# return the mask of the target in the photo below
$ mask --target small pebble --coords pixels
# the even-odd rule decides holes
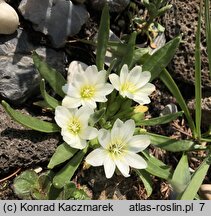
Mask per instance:
[[[202,184],[199,190],[199,193],[202,197],[203,198],[207,200],[211,200],[211,184]]]

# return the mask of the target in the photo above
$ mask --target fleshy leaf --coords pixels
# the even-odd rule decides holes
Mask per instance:
[[[181,37],[179,36],[177,37],[176,37],[167,43],[161,48],[156,51],[151,57],[147,58],[146,62],[143,65],[143,71],[150,71],[151,73],[151,81],[159,76],[159,75],[164,68],[168,65],[170,61],[173,57],[180,43],[181,39]]]
[[[210,165],[208,162],[208,158],[206,158],[197,169],[193,175],[191,179],[189,184],[188,185],[180,198],[182,200],[193,200],[195,197],[205,177]]]
[[[148,166],[147,165],[146,171],[153,175],[161,178],[167,180],[171,179],[172,173],[172,172],[169,166],[168,166],[158,159],[151,155],[145,150],[146,151],[143,151],[144,156],[146,157],[146,161]]]
[[[136,170],[137,175],[139,176],[143,183],[147,193],[147,196],[150,197],[152,193],[153,189],[153,184],[152,179],[149,173],[144,170]]]
[[[45,81],[43,78],[40,83],[40,90],[43,97],[45,101],[50,107],[54,109],[61,104],[60,103],[60,102],[56,100],[56,99],[52,97],[46,92],[45,87]]]
[[[168,137],[156,134],[150,133],[145,133],[150,136],[150,138],[151,144],[155,146],[163,149],[168,151],[175,152],[187,151],[194,150],[194,142],[190,140],[180,140],[172,139]]]
[[[189,110],[183,97],[177,85],[169,73],[165,68],[161,73],[159,77],[161,80],[163,82],[173,95],[176,98],[177,102],[183,111],[188,121],[189,127],[190,127],[192,132],[195,138],[196,134],[196,130],[194,122],[190,114]]]
[[[38,187],[38,176],[36,172],[32,170],[27,170],[25,171],[15,178],[14,183],[14,191],[17,196],[22,199],[32,199],[31,194],[31,190]]]
[[[187,155],[185,154],[183,154],[173,174],[173,176],[171,180],[170,181],[171,184],[173,189],[173,193],[174,199],[179,196],[181,195],[181,194],[189,183],[191,179],[191,176],[189,168],[188,159]]]
[[[33,59],[35,66],[38,70],[40,74],[49,84],[55,92],[63,98],[65,95],[62,89],[62,85],[63,87],[66,83],[66,81],[62,75],[54,69],[49,66],[35,51],[33,54]]]
[[[48,168],[51,169],[60,164],[66,161],[72,157],[74,156],[74,155],[77,151],[77,149],[70,147],[68,144],[64,143],[60,145],[59,145],[56,150],[52,157],[51,157],[50,161],[48,165]]]
[[[97,42],[96,60],[96,64],[99,71],[100,70],[104,69],[105,55],[106,53],[109,36],[110,22],[109,9],[107,4],[106,4],[102,12],[101,18],[98,35]]]
[[[182,111],[180,112],[179,112],[171,114],[165,115],[160,117],[154,118],[147,120],[142,120],[138,121],[136,125],[139,126],[152,126],[161,124],[165,124],[171,122],[171,121],[176,119],[177,117],[182,116],[184,112]]]
[[[5,109],[10,116],[19,123],[26,127],[30,128],[37,131],[48,133],[59,132],[60,130],[60,128],[54,123],[47,122],[31,116],[24,114],[20,113],[22,112],[17,111],[10,107],[10,105],[4,101],[2,101],[2,104]]]
[[[81,151],[80,151],[75,155],[74,156],[60,171],[56,174],[53,180],[53,183],[56,188],[60,188],[64,187],[65,184],[69,183],[71,179],[81,162],[87,151],[87,148],[86,148]]]

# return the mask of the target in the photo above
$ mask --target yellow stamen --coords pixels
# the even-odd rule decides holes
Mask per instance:
[[[92,86],[86,86],[82,88],[80,92],[81,97],[85,99],[89,99],[92,98],[95,92],[95,88]]]
[[[81,128],[81,125],[79,121],[75,119],[73,119],[69,122],[68,127],[69,132],[75,135],[78,134]]]
[[[114,155],[114,157],[122,155],[123,151],[124,153],[124,149],[125,143],[121,140],[116,140],[112,141],[109,145],[108,150],[113,157]]]

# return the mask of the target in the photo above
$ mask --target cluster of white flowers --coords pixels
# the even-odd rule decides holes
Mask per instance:
[[[59,127],[61,127],[61,134],[65,142],[74,148],[81,149],[85,148],[87,144],[87,140],[98,138],[101,147],[94,150],[86,157],[86,162],[94,166],[99,166],[104,165],[105,174],[107,178],[111,178],[115,170],[116,166],[125,177],[129,177],[129,166],[139,169],[143,169],[147,167],[147,165],[143,158],[139,155],[137,153],[145,149],[150,143],[149,137],[145,135],[137,135],[133,136],[135,129],[135,123],[133,120],[129,120],[124,123],[119,119],[116,120],[111,130],[100,129],[99,132],[96,128],[89,126],[88,122],[91,114],[93,114],[98,102],[106,102],[107,100],[106,96],[116,89],[122,97],[128,97],[141,105],[150,103],[149,95],[155,90],[155,86],[149,82],[151,76],[150,72],[142,72],[142,68],[139,66],[134,67],[130,72],[127,65],[123,66],[120,72],[120,76],[111,73],[109,76],[110,84],[106,80],[106,70],[98,71],[96,66],[88,66],[85,70],[81,69],[75,72],[73,80],[65,85],[63,89],[66,95],[62,102],[62,106],[56,107],[55,114],[55,120]]]

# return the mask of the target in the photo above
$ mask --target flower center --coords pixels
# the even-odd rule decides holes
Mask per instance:
[[[72,119],[68,125],[68,129],[70,132],[71,133],[75,135],[78,134],[81,128],[81,125],[79,121],[75,119],[73,119],[73,121]]]
[[[127,82],[123,83],[123,85],[121,87],[122,92],[123,91],[127,91],[131,93],[134,93],[136,90],[137,89],[135,85],[131,82]]]
[[[112,141],[109,145],[108,150],[110,153],[111,154],[114,156],[119,156],[123,153],[125,144],[124,143],[122,140],[116,140]]]
[[[91,86],[86,86],[82,88],[80,93],[81,97],[85,99],[88,99],[92,98],[95,92],[95,88]]]

